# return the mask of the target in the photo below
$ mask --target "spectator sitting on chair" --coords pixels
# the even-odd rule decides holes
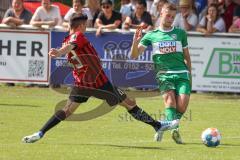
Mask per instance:
[[[136,29],[140,27],[142,27],[146,30],[150,30],[153,29],[153,24],[151,16],[146,10],[146,4],[145,0],[138,0],[136,5],[135,12],[129,17],[127,17],[124,23],[124,29],[130,29],[128,28]]]
[[[206,35],[209,35],[215,32],[226,32],[225,25],[223,18],[220,17],[218,13],[218,6],[214,4],[211,4],[208,8],[207,15],[201,19],[200,23],[199,23],[197,28],[196,31],[203,33]]]
[[[61,25],[62,23],[62,19],[61,17],[59,8],[57,6],[51,5],[51,1],[49,0],[42,0],[41,2],[42,6],[38,7],[33,16],[30,23],[31,25],[39,27],[42,27],[42,25],[46,25],[50,27],[53,27],[57,25]]]
[[[63,26],[68,27],[68,24],[70,20],[74,13],[78,13],[79,15],[79,13],[87,15],[88,18],[87,23],[87,27],[92,27],[92,22],[93,18],[89,9],[90,8],[85,8],[85,7],[83,8],[85,1],[86,0],[72,0],[73,7],[68,11],[64,18]]]
[[[102,10],[99,14],[97,20],[96,18],[96,22],[95,26],[97,27],[96,36],[100,36],[101,34],[101,30],[104,29],[112,29],[121,28],[122,19],[122,15],[118,12],[113,10],[113,4],[111,0],[102,0],[101,5]]]
[[[23,4],[23,0],[13,0],[12,3],[12,8],[9,8],[5,13],[2,23],[6,24],[12,27],[15,27],[24,24],[29,24],[30,20],[31,20],[32,16],[31,12],[30,12],[24,8]]]

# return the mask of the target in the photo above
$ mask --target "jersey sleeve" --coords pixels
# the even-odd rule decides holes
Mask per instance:
[[[73,51],[74,50],[77,48],[82,48],[88,41],[83,34],[82,34],[78,32],[76,33],[71,35],[69,42],[70,44],[74,46],[74,47]]]
[[[184,48],[188,48],[188,45],[187,34],[183,29],[182,32],[182,47]]]
[[[149,34],[148,33],[144,35],[139,44],[140,45],[141,45],[145,47],[149,46],[150,44],[151,46],[151,40]]]

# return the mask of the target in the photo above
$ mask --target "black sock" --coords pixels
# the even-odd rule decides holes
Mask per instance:
[[[157,131],[161,126],[161,124],[155,120],[147,113],[142,109],[140,108],[136,105],[135,107],[128,111],[135,119],[143,122],[150,125]]]
[[[65,112],[62,110],[58,110],[47,122],[40,131],[42,131],[43,135],[49,130],[53,127],[55,126],[60,122],[64,120],[65,120],[66,116]]]

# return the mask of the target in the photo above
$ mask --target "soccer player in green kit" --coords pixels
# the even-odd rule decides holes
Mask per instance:
[[[153,51],[153,57],[154,67],[156,74],[156,79],[158,83],[161,94],[162,94],[165,106],[165,115],[167,120],[180,119],[186,111],[190,99],[191,87],[191,61],[189,52],[188,48],[187,35],[185,31],[181,29],[172,26],[176,13],[176,7],[174,4],[166,3],[163,7],[160,16],[161,20],[160,25],[156,30],[148,32],[142,38],[142,28],[137,29],[134,35],[133,42],[131,49],[131,57],[136,58],[142,53],[143,53],[147,46],[152,45]],[[183,144],[181,137],[179,133],[179,126],[172,130],[171,131],[172,137],[174,141],[178,144]],[[161,141],[163,132],[155,134],[155,141]]]

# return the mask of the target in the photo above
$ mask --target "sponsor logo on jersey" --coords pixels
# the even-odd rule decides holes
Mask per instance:
[[[77,34],[76,36],[76,34],[72,34],[74,35],[71,35],[70,42],[76,41]]]
[[[168,53],[171,53],[176,52],[176,48],[177,44],[176,41],[163,41],[159,42],[159,49],[161,53],[166,53],[164,54]]]
[[[177,35],[176,34],[172,34],[171,37],[175,40],[177,40]]]

